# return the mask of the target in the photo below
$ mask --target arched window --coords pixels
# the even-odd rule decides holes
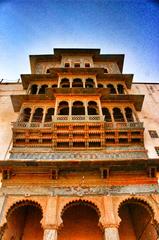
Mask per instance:
[[[85,115],[85,110],[83,102],[79,101],[75,101],[73,104],[72,109],[72,115]]]
[[[43,117],[43,109],[41,108],[37,108],[34,113],[32,118],[32,122],[41,122]]]
[[[104,87],[103,84],[99,83],[98,86],[98,88],[103,88]]]
[[[83,88],[83,84],[82,79],[78,78],[74,78],[76,79],[73,79],[72,86],[73,87],[79,88]]]
[[[31,87],[30,93],[32,94],[36,94],[37,92],[37,88],[39,87],[35,84],[34,83]]]
[[[67,101],[63,101],[61,103],[60,101],[58,108],[58,112],[57,110],[58,115],[69,115],[69,106]]]
[[[53,84],[52,87],[53,88],[57,88],[57,84]]]
[[[88,78],[87,80],[86,78],[85,87],[88,88],[94,88],[95,86],[94,80],[90,78]]]
[[[47,69],[46,72],[47,74],[50,73],[50,69]]]
[[[114,108],[113,111],[113,115],[115,122],[124,122],[124,118],[122,113],[120,109],[118,108]]]
[[[52,117],[54,114],[54,108],[49,108],[47,111],[45,118],[45,122],[51,122],[52,121]]]
[[[112,121],[110,113],[108,109],[109,108],[102,108],[102,112],[105,117],[104,120],[107,122],[111,122]]]
[[[70,86],[70,84],[69,79],[65,78],[64,78],[62,79],[61,80],[60,87],[63,88],[69,88]]]
[[[94,101],[89,101],[88,104],[88,115],[99,115],[99,111],[97,103]]]
[[[104,68],[104,74],[107,74],[108,72],[107,68]]]
[[[48,85],[42,85],[40,89],[39,88],[39,93],[37,94],[45,94],[46,88],[48,88]]]
[[[116,94],[116,90],[112,84],[108,84],[107,86],[110,90],[110,94]]]
[[[128,122],[134,122],[134,120],[132,110],[132,109],[128,107],[126,108],[125,109],[125,114]]]
[[[31,113],[31,108],[25,108],[22,113],[20,117],[20,120],[18,121],[25,122],[29,122]]]
[[[122,84],[118,84],[117,87],[118,93],[120,94],[124,94],[124,88]]]

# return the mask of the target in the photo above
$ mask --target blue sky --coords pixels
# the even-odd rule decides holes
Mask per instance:
[[[53,54],[53,48],[101,48],[101,53],[116,54],[125,54],[124,73],[135,73],[134,81],[141,82],[159,82],[159,1],[155,0],[0,0],[0,79],[5,79],[10,82],[18,79],[21,73],[30,73],[29,59],[28,54]]]

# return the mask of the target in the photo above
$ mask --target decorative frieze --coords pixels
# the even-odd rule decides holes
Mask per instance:
[[[96,195],[100,196],[107,195],[118,195],[127,194],[131,195],[140,194],[146,194],[159,193],[159,186],[156,184],[144,184],[140,185],[120,186],[107,186],[87,187],[80,186],[60,187],[45,187],[32,185],[28,186],[24,185],[5,187],[0,188],[0,195],[24,195],[27,197],[32,195],[37,196],[43,195],[58,196],[78,196],[83,197],[81,196]]]
[[[26,160],[24,159],[33,160],[58,160],[56,161],[61,160],[65,161],[70,160],[79,160],[83,161],[90,160],[106,160],[104,161],[111,160],[119,160],[128,159],[126,160],[133,159],[147,159],[147,153],[144,151],[127,151],[119,152],[121,151],[115,152],[94,152],[88,153],[82,152],[77,152],[73,151],[75,152],[67,152],[41,153],[16,153],[11,153],[10,158],[10,159],[14,160]]]

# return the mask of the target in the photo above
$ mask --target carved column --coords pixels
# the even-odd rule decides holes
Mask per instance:
[[[118,228],[115,226],[108,226],[110,227],[106,227],[104,231],[104,236],[105,238],[103,239],[108,240],[120,240],[119,235]]]
[[[44,232],[43,240],[57,240],[57,230],[55,229],[45,229]]]
[[[70,88],[72,88],[72,86],[73,78],[71,76],[70,81]]]

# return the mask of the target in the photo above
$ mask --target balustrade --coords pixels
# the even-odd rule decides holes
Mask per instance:
[[[117,122],[110,122],[108,123],[109,122],[105,123],[105,129],[139,129],[143,128],[143,122],[119,122],[121,123]]]

